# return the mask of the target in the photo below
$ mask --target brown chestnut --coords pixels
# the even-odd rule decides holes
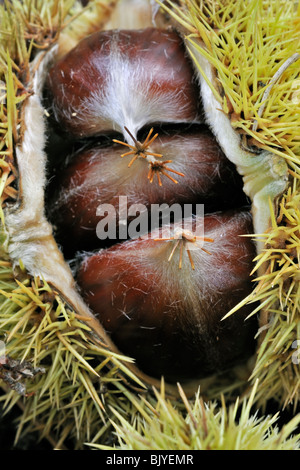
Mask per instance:
[[[250,237],[239,237],[252,231],[252,221],[250,213],[245,210],[209,214],[202,220],[194,220],[193,224],[204,224],[205,238],[204,245],[189,232],[181,229],[181,236],[170,236],[166,226],[144,238],[125,242],[86,257],[78,271],[77,280],[85,299],[120,350],[135,359],[141,370],[155,377],[163,375],[169,383],[204,377],[216,372],[223,372],[251,355],[254,347],[254,337],[257,327],[255,317],[244,320],[254,306],[245,306],[237,313],[222,321],[223,316],[252,290],[250,276],[255,249]],[[173,226],[175,235],[182,225]]]
[[[66,256],[80,249],[88,250],[100,247],[99,236],[96,232],[98,223],[106,216],[98,210],[108,204],[115,208],[117,220],[121,217],[119,208],[125,197],[126,211],[128,222],[137,215],[129,213],[129,208],[141,203],[148,211],[152,204],[166,204],[170,206],[174,204],[196,204],[204,203],[206,211],[218,210],[231,207],[237,207],[242,193],[241,184],[231,163],[227,160],[210,131],[205,126],[194,129],[181,130],[180,134],[172,131],[161,133],[151,144],[152,155],[157,155],[154,159],[154,165],[142,156],[125,155],[121,158],[124,147],[118,144],[106,147],[97,146],[81,151],[73,156],[67,166],[60,172],[60,176],[53,180],[55,191],[50,205],[49,216],[57,228],[57,238],[64,247]],[[126,234],[122,236],[116,232],[116,238],[127,239]],[[164,166],[155,168],[155,164]]]
[[[199,91],[194,79],[193,68],[187,56],[180,36],[174,31],[169,31],[151,28],[140,30],[117,30],[96,32],[82,41],[51,68],[48,80],[48,92],[51,100],[55,118],[64,129],[78,137],[92,136],[115,131],[123,133],[128,142],[132,143],[130,136],[123,130],[126,126],[136,138],[138,130],[149,124],[187,122],[199,122]]]

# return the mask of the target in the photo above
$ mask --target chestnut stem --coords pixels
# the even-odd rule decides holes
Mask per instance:
[[[187,252],[190,263],[193,270],[196,269],[188,246],[189,243],[197,243],[199,240],[207,242],[214,242],[214,239],[206,237],[196,236],[191,232],[182,230],[178,230],[172,237],[163,238],[155,238],[154,241],[172,241],[177,240],[173,247],[168,260],[170,262],[178,246],[180,245],[179,264],[179,269],[182,269],[183,250],[184,247]],[[212,254],[209,251],[202,247],[200,249],[210,255]]]

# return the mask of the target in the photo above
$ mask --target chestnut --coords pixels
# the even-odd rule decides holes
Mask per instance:
[[[252,316],[244,321],[254,306],[245,306],[237,313],[222,321],[225,314],[248,294],[252,288],[250,276],[255,249],[250,237],[240,237],[252,231],[252,217],[246,209],[209,214],[200,220],[194,219],[192,225],[204,226],[204,238],[193,236],[193,232],[187,232],[180,222],[170,227],[165,226],[140,239],[127,241],[85,257],[77,273],[77,281],[83,296],[120,351],[136,359],[137,366],[153,377],[164,376],[169,383],[205,377],[213,373],[223,372],[251,355],[254,350],[254,337],[257,330],[256,319]],[[181,238],[175,235],[181,229]]]
[[[168,164],[157,168],[143,156],[121,155],[124,150],[120,144],[115,144],[104,147],[94,145],[71,156],[68,164],[53,181],[54,189],[49,211],[49,217],[57,228],[56,236],[60,243],[65,246],[65,254],[70,256],[80,249],[89,250],[100,246],[99,234],[96,233],[98,223],[104,218],[97,209],[108,204],[115,208],[118,222],[120,209],[120,197],[126,196],[126,211],[128,215],[129,208],[142,203],[148,210],[152,204],[166,204],[170,206],[174,204],[205,204],[206,211],[218,210],[231,207],[237,207],[240,199],[245,202],[241,187],[241,183],[231,163],[227,160],[210,131],[205,126],[196,126],[195,128],[175,130],[164,131],[160,130],[160,133],[151,144],[152,154],[157,165]],[[116,238],[127,239],[125,237],[116,232]],[[133,220],[129,213],[128,221]]]
[[[174,31],[147,28],[142,30],[113,30],[96,32],[83,40],[52,67],[49,74],[47,86],[55,118],[61,127],[78,138],[108,133],[115,131],[124,134],[125,139],[132,143],[130,136],[124,130],[125,126],[137,138],[138,131],[147,125],[157,123],[200,122],[199,100],[199,91],[194,79],[193,68],[187,56],[180,36]]]

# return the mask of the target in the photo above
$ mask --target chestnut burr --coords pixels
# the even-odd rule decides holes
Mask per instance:
[[[229,310],[252,291],[250,276],[255,249],[250,237],[239,237],[252,231],[251,215],[245,209],[207,215],[203,220],[193,220],[199,224],[204,224],[204,239],[191,236],[191,232],[181,231],[181,237],[165,236],[167,227],[142,239],[125,242],[86,257],[78,271],[77,280],[86,301],[97,316],[121,352],[135,358],[138,366],[145,372],[155,377],[163,375],[168,382],[182,381],[204,377],[214,373],[223,372],[251,355],[254,347],[254,337],[257,327],[255,317],[244,320],[254,306],[247,306],[226,319],[221,320]],[[177,224],[173,227],[176,233]]]
[[[180,36],[174,31],[169,31],[151,28],[140,30],[117,30],[97,32],[83,40],[50,70],[47,87],[55,117],[61,127],[78,138],[97,135],[114,131],[123,133],[128,142],[132,144],[132,138],[123,130],[126,126],[135,137],[144,126],[157,123],[200,122],[199,109],[199,91],[194,79],[193,68],[187,56]]]

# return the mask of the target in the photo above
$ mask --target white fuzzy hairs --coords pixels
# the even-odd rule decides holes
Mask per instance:
[[[164,122],[174,122],[174,116],[178,115],[178,110],[181,109],[183,116],[187,111],[182,105],[182,91],[159,89],[158,79],[161,72],[161,67],[157,65],[148,70],[137,61],[133,61],[118,51],[117,47],[112,47],[109,59],[108,75],[104,89],[100,86],[93,91],[89,97],[84,100],[81,106],[77,111],[77,117],[82,116],[83,121],[91,123],[91,128],[96,134],[98,127],[102,126],[124,134],[124,138],[131,144],[134,144],[128,133],[124,132],[124,127],[127,127],[136,139],[139,130],[143,128],[146,124],[160,122],[163,116]],[[151,90],[154,81],[157,85],[154,94]]]
[[[218,213],[210,214],[207,227],[205,217],[188,219],[157,229],[149,234],[135,240],[131,240],[118,245],[117,249],[101,250],[93,254],[100,260],[108,256],[112,259],[126,259],[126,263],[131,266],[134,272],[138,272],[141,278],[148,282],[154,293],[157,286],[163,291],[166,301],[166,308],[178,299],[176,309],[180,312],[181,308],[185,313],[182,317],[182,322],[196,322],[201,327],[206,321],[208,303],[214,304],[222,292],[232,292],[241,287],[240,282],[248,280],[251,267],[251,258],[255,249],[249,249],[252,243],[249,238],[240,236],[250,233],[252,218],[249,211],[238,210],[228,214]],[[177,231],[187,232],[187,228],[197,234],[203,235],[211,241],[183,241],[184,237],[176,236]],[[92,253],[87,253],[81,258],[83,270],[88,267]],[[180,243],[184,243],[184,248],[182,254],[182,264],[179,268],[180,256]],[[126,274],[120,270],[119,275],[120,282],[124,282]],[[187,252],[188,248],[194,263],[193,270]],[[170,258],[173,249],[178,240],[180,241],[172,257]],[[112,286],[112,297],[115,292]],[[115,289],[119,282],[115,281]],[[238,274],[242,268],[243,274]],[[102,276],[101,270],[98,275]]]
[[[151,28],[145,30],[131,31],[112,30],[94,33],[73,50],[50,72],[49,83],[50,97],[53,93],[53,111],[56,119],[76,136],[83,137],[115,132],[123,134],[125,139],[132,145],[137,137],[138,131],[144,127],[159,123],[198,123],[202,121],[198,108],[199,90],[193,79],[193,68],[185,52],[181,38],[174,32]],[[83,55],[85,60],[81,64],[79,59]],[[125,128],[130,130],[132,138]]]

